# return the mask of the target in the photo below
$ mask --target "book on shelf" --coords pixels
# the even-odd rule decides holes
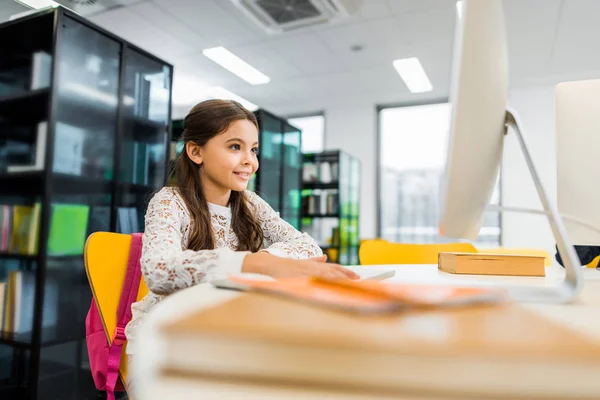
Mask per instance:
[[[32,171],[40,171],[44,169],[45,155],[46,151],[47,129],[47,121],[42,121],[37,124],[36,140],[35,147],[35,156],[32,164],[18,165],[7,165],[7,173],[14,173]],[[32,150],[27,146],[29,151]]]
[[[82,204],[68,204],[56,203],[51,205],[51,211],[50,228],[48,242],[48,255],[55,256],[62,256],[79,255],[83,254],[84,244],[85,244],[90,206]]]
[[[301,202],[302,213],[305,215],[332,215],[339,212],[338,203],[339,205],[339,195],[337,190],[323,190],[318,192],[313,192],[313,194],[303,196]]]
[[[134,207],[118,207],[117,226],[117,232],[127,234],[135,233],[140,232],[137,209]]]
[[[439,270],[450,273],[459,274],[494,275],[529,276],[545,276],[545,257],[532,255],[516,255],[502,254],[480,253],[440,253],[438,256],[438,266]]]
[[[33,53],[32,60],[32,64],[31,81],[30,88],[34,90],[46,88],[50,86],[51,78],[52,56],[46,52],[42,51],[37,52]]]
[[[7,281],[0,283],[0,317],[0,330],[6,333],[18,334],[32,331],[33,327],[33,320],[36,278],[35,271],[28,271],[14,270],[9,272]],[[44,291],[44,305],[42,323],[42,329],[57,326],[58,286],[51,278],[47,278],[45,282]]]
[[[337,182],[339,178],[339,162],[334,162],[324,161],[322,162],[304,162],[302,170],[302,182],[309,183],[313,182],[326,184],[329,183]]]
[[[40,221],[41,203],[37,202],[32,205],[0,205],[0,251],[16,254],[27,255],[33,255],[37,254],[38,248]]]
[[[79,176],[82,175],[84,160],[84,146],[86,139],[86,130],[61,122],[57,122],[55,126],[55,147],[53,167],[53,172]]]

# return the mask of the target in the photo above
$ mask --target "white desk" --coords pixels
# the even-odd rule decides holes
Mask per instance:
[[[240,295],[240,292],[215,289],[209,284],[202,284],[178,292],[168,297],[156,306],[139,332],[137,346],[145,351],[136,351],[135,370],[131,371],[136,377],[136,386],[139,391],[136,399],[150,400],[169,398],[181,400],[200,398],[198,392],[191,387],[186,388],[184,381],[175,383],[178,393],[173,393],[173,381],[168,386],[159,378],[158,369],[163,351],[164,341],[156,328],[161,323],[178,318],[195,311],[215,305]],[[586,285],[579,299],[574,303],[566,305],[558,304],[525,304],[529,309],[568,328],[592,338],[600,343],[600,271],[592,269],[584,269]],[[388,281],[411,283],[463,285],[478,285],[511,284],[541,286],[552,286],[564,278],[564,271],[559,266],[547,267],[547,277],[515,277],[454,275],[438,271],[437,265],[400,265],[396,266],[364,267],[367,268],[394,268],[397,274]],[[291,399],[363,399],[363,397],[352,393],[312,392],[308,393],[297,388],[284,392],[280,390],[272,393],[261,387],[245,387],[243,395],[239,391],[239,387],[222,383],[212,387],[206,386],[202,389],[210,393],[210,399],[234,398],[253,399],[278,399],[283,397]],[[405,399],[420,399],[418,394],[410,394]],[[445,400],[441,397],[432,400]],[[377,397],[384,400],[388,397]]]

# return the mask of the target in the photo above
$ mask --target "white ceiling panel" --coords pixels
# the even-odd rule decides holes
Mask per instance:
[[[455,6],[456,0],[387,0],[390,9],[394,14],[398,15],[402,15],[407,13],[427,11],[442,6],[446,6],[450,5]]]
[[[170,61],[183,55],[189,54],[195,52],[194,48],[176,39],[169,34],[166,25],[164,30],[131,9],[132,8],[119,8],[93,16],[90,20],[111,32],[126,39],[134,44],[155,55]]]
[[[385,47],[387,42],[392,41],[398,44],[403,43],[402,37],[402,32],[397,21],[393,16],[380,19],[339,26],[328,29],[318,30],[316,34],[333,53],[345,53],[349,52],[352,46],[357,45],[361,46],[365,49]]]
[[[554,52],[550,61],[549,71],[556,73],[567,73],[574,70],[584,71],[594,69],[600,69],[600,19],[600,0],[564,0],[562,6],[562,12],[559,19],[554,48]]]
[[[271,78],[271,81],[299,75],[301,71],[291,61],[282,56],[268,43],[260,43],[253,45],[236,46],[229,48],[233,53],[245,61]]]
[[[168,5],[160,4],[162,2],[144,1],[137,3],[129,8],[133,13],[137,14],[153,25],[166,33],[170,36],[185,44],[196,53],[209,46],[208,39],[192,29],[171,14]]]
[[[506,23],[509,54],[510,74],[512,79],[519,79],[528,77],[539,76],[545,72],[553,50],[556,21],[558,20],[562,1],[558,0],[504,0],[505,19]]]
[[[270,46],[281,56],[288,61],[302,72],[307,74],[326,73],[345,70],[344,66],[340,59],[333,54],[322,42],[315,33],[309,32],[298,34],[293,35],[289,34],[269,42]]]
[[[226,7],[229,0],[157,0],[165,10],[183,24],[208,39],[208,47],[223,46],[233,46],[255,42],[262,37],[255,32],[257,31],[248,27],[246,21],[242,21],[240,13]]]
[[[430,44],[442,43],[451,46],[454,38],[457,18],[456,11],[455,2],[442,2],[437,7],[424,11],[405,13],[397,17],[406,42],[413,46],[413,50],[417,47],[426,47]]]
[[[392,12],[387,2],[387,1],[362,0],[362,3],[357,13],[357,16],[364,20],[383,18],[392,15]]]

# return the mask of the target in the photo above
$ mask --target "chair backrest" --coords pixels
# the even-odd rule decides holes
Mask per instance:
[[[587,268],[597,268],[599,264],[600,260],[600,256],[598,256],[592,260],[588,265],[587,263]]]
[[[519,248],[498,247],[496,248],[482,248],[477,250],[481,253],[496,254],[527,255],[545,257],[545,266],[552,266],[552,258],[549,252],[545,250],[541,249]]]
[[[468,243],[419,244],[415,244],[393,243],[382,240],[367,240],[362,243],[359,252],[360,265],[400,264],[438,264],[438,254],[441,252],[455,252],[476,253],[477,249],[472,245]]]
[[[104,330],[110,343],[112,342],[112,337],[117,325],[117,312],[122,289],[126,273],[131,243],[131,235],[105,232],[96,232],[88,237],[85,248],[85,263],[86,271],[93,295],[104,326]],[[123,346],[119,371],[122,381],[126,382],[127,372],[127,364],[126,346]],[[148,292],[148,288],[142,278],[139,286],[137,301],[141,300]]]

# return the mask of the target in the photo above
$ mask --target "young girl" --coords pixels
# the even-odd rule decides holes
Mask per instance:
[[[255,115],[235,101],[209,100],[196,105],[185,118],[183,137],[185,148],[175,162],[174,172],[176,181],[175,186],[162,188],[150,201],[146,214],[141,261],[142,272],[149,291],[147,296],[132,306],[132,319],[126,329],[128,342],[127,351],[131,365],[136,350],[134,345],[136,329],[146,313],[165,296],[183,288],[224,277],[232,273],[247,272],[265,274],[274,277],[321,276],[333,279],[357,279],[356,274],[338,265],[325,263],[326,258],[317,244],[310,236],[299,232],[286,222],[259,196],[246,190],[248,182],[258,168],[258,125]],[[127,383],[131,390],[133,378]]]

